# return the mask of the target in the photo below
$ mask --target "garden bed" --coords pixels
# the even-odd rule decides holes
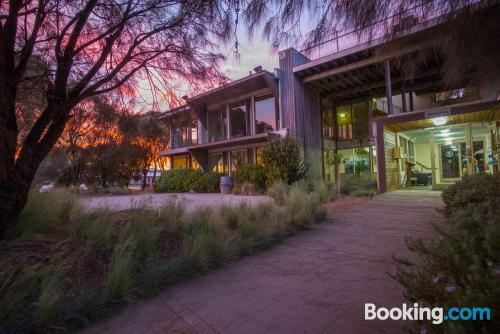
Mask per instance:
[[[145,206],[116,212],[106,209],[82,210],[74,199],[66,193],[58,192],[32,195],[18,225],[10,233],[12,239],[0,242],[0,332],[42,332],[67,331],[84,326],[108,315],[118,308],[139,298],[155,295],[167,285],[206,273],[210,270],[257,251],[268,249],[285,238],[307,228],[325,216],[325,211],[317,195],[307,191],[302,184],[288,187],[282,185],[270,193],[278,200],[251,206],[244,203],[237,205],[223,205],[216,208],[202,207],[189,214],[177,200],[168,200],[156,210]]]

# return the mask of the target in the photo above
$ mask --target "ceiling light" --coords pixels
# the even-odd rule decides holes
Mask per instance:
[[[346,118],[346,114],[344,113],[340,113],[339,116],[339,118]]]
[[[450,129],[443,129],[439,131],[442,133],[446,133],[450,132]]]
[[[450,139],[446,139],[445,142],[446,145],[452,145],[453,143],[454,142]]]
[[[447,120],[447,117],[445,116],[441,116],[443,117],[437,117],[432,119],[433,124],[437,126],[440,126],[446,124]]]

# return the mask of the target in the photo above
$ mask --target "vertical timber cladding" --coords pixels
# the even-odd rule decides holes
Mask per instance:
[[[293,73],[293,68],[310,60],[293,48],[291,48],[280,52],[279,57],[280,68],[282,72],[281,83],[282,94],[281,99],[283,126],[289,130],[291,135],[295,137],[302,145],[305,160],[309,167],[309,177],[312,179],[320,179],[323,175],[322,152],[321,115],[319,93],[315,88],[309,85],[304,85],[300,78],[295,77]]]
[[[393,150],[396,146],[396,135],[394,132],[384,129],[384,143],[385,159],[387,190],[391,191],[399,189],[399,182],[400,176],[398,160],[393,156]]]

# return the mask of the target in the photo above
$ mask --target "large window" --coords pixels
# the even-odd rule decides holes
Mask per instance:
[[[173,129],[172,138],[172,148],[178,148],[186,146],[188,137],[188,120],[187,116],[183,116],[179,117],[176,117],[172,119],[172,131]]]
[[[208,112],[208,136],[209,142],[212,142],[224,139],[227,133],[226,110],[225,106],[224,106]]]
[[[231,156],[231,170],[233,171],[237,169],[240,166],[248,163],[248,153],[246,149],[242,149],[244,150],[237,150],[231,151],[230,158]]]
[[[172,169],[178,169],[185,168],[189,168],[189,156],[187,155],[180,155],[178,156],[173,156],[172,159]]]
[[[235,103],[230,105],[230,119],[231,137],[233,138],[247,135],[247,109],[245,100]]]
[[[217,152],[215,153],[209,153],[208,156],[208,165],[210,171],[218,173],[228,173],[228,169],[227,152]]]
[[[255,97],[255,134],[276,130],[276,116],[275,99],[273,95],[266,95],[262,96]]]

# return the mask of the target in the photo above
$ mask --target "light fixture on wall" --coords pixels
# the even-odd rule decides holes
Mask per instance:
[[[433,124],[437,126],[440,126],[446,124],[447,120],[447,117],[445,116],[440,116],[442,117],[437,117],[432,119]]]
[[[346,114],[344,113],[340,113],[339,116],[339,118],[346,118]]]

